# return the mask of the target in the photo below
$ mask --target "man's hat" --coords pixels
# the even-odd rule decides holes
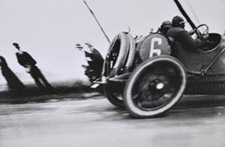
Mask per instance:
[[[181,26],[180,25],[185,23],[184,19],[183,18],[179,16],[175,16],[174,18],[173,16],[172,22],[172,26],[177,27]]]
[[[14,42],[12,45],[16,47],[14,48],[20,49],[20,47],[18,43]]]
[[[169,20],[165,21],[161,24],[161,28],[170,28],[172,25],[171,21],[167,21]]]
[[[12,44],[15,46],[19,46],[19,44],[15,42]]]
[[[76,44],[76,48],[81,49],[83,48],[80,44]]]
[[[93,47],[93,46],[90,42],[86,42],[85,45],[87,45],[89,47]]]

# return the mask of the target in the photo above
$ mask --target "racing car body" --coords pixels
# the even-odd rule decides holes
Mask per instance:
[[[126,39],[122,40],[120,36],[131,36],[127,33],[123,32],[116,36],[112,44],[105,60],[102,80],[106,96],[111,103],[120,107],[125,105],[129,112],[136,117],[149,117],[161,114],[170,108],[181,98],[183,94],[225,94],[225,36],[220,34],[212,33],[207,34],[208,36],[208,43],[206,49],[199,49],[195,51],[188,50],[178,43],[172,41],[165,36],[159,33],[152,33],[142,38],[140,41],[136,42],[135,48],[130,48],[130,43],[135,41],[126,42]],[[128,43],[121,48],[122,41]],[[134,54],[130,60],[130,53]],[[124,52],[119,52],[122,48]],[[125,66],[129,64],[131,65],[129,67]]]
[[[200,49],[197,51],[196,52],[190,51],[181,47],[174,48],[174,49],[176,53],[175,57],[179,59],[184,65],[185,66],[187,71],[197,73],[202,74],[205,72],[208,74],[225,74],[224,67],[225,69],[225,55],[223,54],[225,46],[225,36],[222,36],[218,34],[212,33],[214,34],[209,34],[209,38],[208,38],[212,43],[213,41],[213,45],[206,51]],[[213,62],[213,65],[210,64]],[[205,69],[208,68],[210,69]],[[215,58],[215,62],[214,60]]]
[[[133,38],[128,32],[122,32],[115,36],[111,43],[105,59],[104,61],[102,75],[99,80],[95,82],[103,85],[105,95],[112,104],[118,107],[125,107],[132,116],[140,118],[151,117],[162,114],[168,110],[179,101],[183,94],[225,94],[225,35],[214,33],[208,33],[208,26],[204,24],[194,27],[199,38],[204,39],[205,44],[203,47],[196,50],[189,50],[177,42],[176,43],[173,39],[156,32],[143,37],[140,39]],[[202,34],[200,29],[203,25],[206,29]],[[189,17],[185,14],[185,18],[190,21]],[[180,6],[177,0],[174,1]]]

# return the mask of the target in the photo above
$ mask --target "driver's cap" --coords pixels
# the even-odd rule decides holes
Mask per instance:
[[[175,16],[174,18],[173,16],[172,22],[172,26],[175,27],[179,27],[179,26],[184,24],[185,22],[183,18],[179,16]]]

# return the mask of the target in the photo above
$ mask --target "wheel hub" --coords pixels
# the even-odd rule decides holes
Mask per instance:
[[[150,88],[149,86],[150,89],[148,90],[162,90],[163,89],[165,85],[164,82],[159,79],[157,79],[153,80],[150,84]]]
[[[158,90],[162,90],[164,87],[164,83],[158,83],[156,86],[157,91]]]
[[[139,87],[140,91],[139,90],[140,95],[139,100],[141,101],[145,101],[152,102],[160,99],[162,95],[164,95],[166,88],[168,84],[168,80],[166,76],[164,75],[158,74],[154,74],[150,76],[149,76],[143,80],[142,79],[141,85],[143,85]]]

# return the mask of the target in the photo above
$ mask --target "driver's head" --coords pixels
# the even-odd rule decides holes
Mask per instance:
[[[185,22],[183,18],[179,16],[175,16],[174,18],[173,16],[172,22],[172,26],[175,27],[179,27],[184,28],[185,26]]]

